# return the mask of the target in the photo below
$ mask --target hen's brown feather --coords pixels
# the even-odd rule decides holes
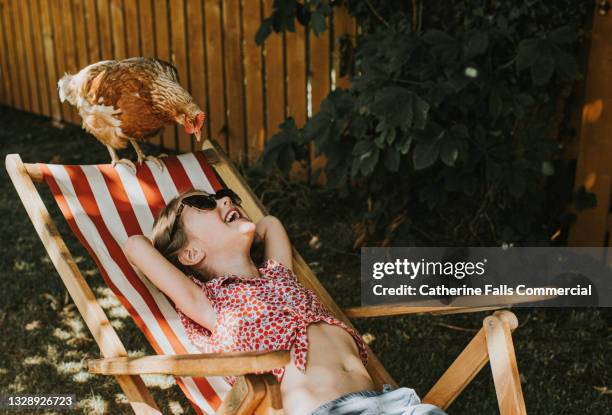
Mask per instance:
[[[131,58],[120,61],[102,61],[84,68],[76,75],[67,75],[59,81],[60,96],[76,105],[83,120],[83,127],[103,143],[116,149],[125,148],[129,138],[144,140],[158,134],[165,124],[174,122],[176,117],[184,106],[193,104],[192,96],[180,86],[176,69],[168,63],[157,59],[141,58]]]

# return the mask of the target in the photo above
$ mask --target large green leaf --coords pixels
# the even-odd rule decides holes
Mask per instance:
[[[362,157],[360,165],[360,170],[363,176],[367,176],[371,175],[375,168],[378,162],[379,158],[380,151],[378,148],[374,147],[370,153],[367,153],[367,157]]]
[[[365,154],[371,151],[374,147],[372,142],[368,140],[362,140],[357,142],[353,148],[352,153],[354,156],[358,156],[361,157]]]
[[[384,88],[377,93],[375,100],[370,107],[371,112],[384,119],[388,126],[412,125],[414,113],[413,105],[414,95],[411,91],[405,88],[397,86],[390,86]]]
[[[271,18],[267,18],[262,21],[262,22],[257,32],[256,33],[255,40],[257,45],[261,45],[270,34],[271,34],[272,30],[272,20]]]
[[[456,162],[459,157],[459,147],[455,139],[451,137],[447,137],[441,141],[440,148],[440,158],[442,162],[451,167],[454,167]]]
[[[570,26],[566,25],[558,28],[552,31],[548,34],[548,38],[554,42],[560,45],[570,44],[576,40],[576,33],[574,29]]]
[[[392,172],[396,172],[399,170],[400,160],[401,159],[400,154],[397,150],[392,147],[387,147],[384,153],[384,165],[388,170]]]
[[[539,46],[540,42],[539,39],[527,39],[520,42],[519,45],[516,60],[516,68],[519,72],[532,66],[540,54]]]
[[[431,45],[431,51],[434,55],[439,57],[442,62],[450,63],[458,57],[460,49],[459,43],[456,39],[445,32],[435,29],[430,29],[422,36],[425,42]]]
[[[531,67],[531,75],[533,83],[538,86],[542,86],[547,84],[550,80],[554,72],[555,66],[555,60],[549,55],[544,54],[537,57],[535,61]]]
[[[578,71],[577,63],[575,57],[565,52],[562,52],[556,56],[556,69],[557,73],[561,79],[566,82],[571,82],[575,80],[577,75]]]
[[[488,46],[488,33],[480,31],[475,31],[468,39],[464,44],[464,54],[466,59],[470,60],[479,55],[483,54],[487,50]]]
[[[416,128],[421,130],[424,129],[427,122],[428,114],[430,107],[429,103],[415,94],[412,101],[413,107],[413,122],[412,127]]]
[[[325,32],[326,28],[326,17],[321,13],[317,11],[316,11],[311,14],[310,24],[314,34],[318,37],[319,34]]]
[[[418,170],[424,169],[433,165],[438,158],[440,147],[438,140],[429,140],[431,141],[418,142],[415,147],[413,154],[413,164],[415,169]]]

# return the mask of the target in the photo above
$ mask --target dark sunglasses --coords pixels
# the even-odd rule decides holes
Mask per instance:
[[[201,194],[196,194],[188,196],[182,199],[179,204],[172,227],[170,235],[171,241],[175,231],[176,225],[185,206],[192,207],[201,210],[211,210],[216,208],[217,204],[217,200],[225,197],[229,197],[233,204],[237,206],[241,205],[242,201],[238,195],[230,189],[224,188],[218,191],[214,194],[209,195]]]

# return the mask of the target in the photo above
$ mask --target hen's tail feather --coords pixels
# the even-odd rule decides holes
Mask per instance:
[[[76,91],[73,84],[71,82],[74,76],[70,74],[66,73],[58,82],[58,90],[61,102],[68,100],[71,104],[76,105]]]

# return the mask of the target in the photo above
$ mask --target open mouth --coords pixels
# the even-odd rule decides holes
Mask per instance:
[[[226,223],[230,223],[244,218],[238,210],[234,208],[229,210],[224,219]]]

